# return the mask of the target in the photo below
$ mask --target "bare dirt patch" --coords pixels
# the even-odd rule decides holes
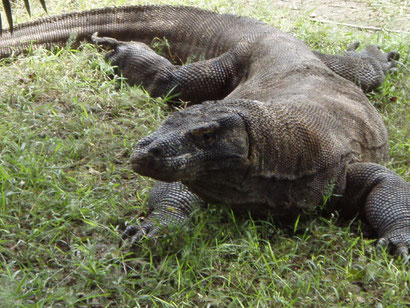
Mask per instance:
[[[291,16],[298,16],[303,15],[309,18],[325,21],[352,24],[362,27],[374,27],[394,30],[402,32],[410,32],[410,1],[406,0],[343,0],[339,1],[331,0],[273,0],[273,4],[281,8],[288,10]]]

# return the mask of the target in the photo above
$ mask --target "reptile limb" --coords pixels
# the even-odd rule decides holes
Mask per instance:
[[[225,53],[218,57],[189,64],[184,66],[174,65],[167,59],[155,53],[150,47],[143,43],[137,42],[124,42],[108,37],[99,38],[97,33],[93,34],[92,39],[96,44],[113,49],[105,56],[111,63],[119,68],[122,74],[131,85],[138,85],[142,84],[151,96],[165,96],[171,94],[178,94],[179,99],[193,103],[199,103],[207,99],[222,99],[227,95],[238,85],[241,80],[245,70],[245,62],[240,60],[246,56],[246,48],[241,44],[236,45]]]
[[[356,51],[360,44],[359,42],[355,42],[348,47],[345,55],[330,55],[314,51],[321,61],[325,63],[329,68],[340,76],[355,83],[357,85],[365,92],[369,92],[377,88],[384,82],[386,75],[396,68],[396,62],[400,57],[399,53],[395,52],[390,52],[384,53],[380,51],[380,47],[375,45],[368,45],[360,52]]]
[[[219,57],[197,62],[184,66],[173,65],[169,60],[155,53],[148,45],[138,42],[124,42],[108,37],[98,37],[98,33],[94,33],[92,39],[94,43],[113,49],[105,56],[111,63],[119,68],[122,74],[131,85],[142,84],[151,96],[165,96],[171,94],[178,94],[179,99],[193,103],[198,103],[206,100],[221,99],[228,95],[240,82],[246,74],[247,43],[242,42],[237,44]],[[357,42],[349,46],[345,55],[331,55],[313,51],[316,56],[327,66],[338,75],[358,85],[365,92],[369,92],[377,88],[384,82],[386,75],[396,67],[396,62],[401,56],[396,52],[390,52],[384,53],[380,51],[380,47],[375,45],[368,45],[362,52],[355,52],[361,43]]]
[[[395,173],[380,165],[369,163],[355,163],[348,166],[344,197],[340,208],[345,212],[352,210],[351,214],[358,211],[353,209],[355,206],[362,207],[362,214],[377,233],[379,238],[378,243],[379,246],[386,246],[390,245],[394,247],[395,253],[407,258],[410,245],[410,185]]]
[[[154,185],[150,192],[149,198],[147,204],[148,207],[147,212],[149,219],[145,219],[140,225],[129,225],[123,233],[122,236],[123,241],[127,238],[131,237],[131,247],[135,246],[143,237],[151,238],[156,237],[160,231],[163,232],[167,228],[174,226],[177,227],[184,224],[194,210],[204,204],[204,201],[196,195],[188,190],[185,185],[179,182],[166,183],[158,181]]]

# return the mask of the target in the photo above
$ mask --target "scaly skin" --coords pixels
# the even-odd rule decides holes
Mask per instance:
[[[329,206],[349,216],[361,213],[378,234],[381,244],[392,244],[399,254],[407,255],[410,244],[410,185],[397,175],[378,164],[388,160],[388,145],[386,129],[379,115],[363,93],[379,86],[398,58],[395,52],[383,53],[375,46],[367,46],[363,52],[355,52],[358,44],[354,44],[344,56],[327,55],[312,51],[300,40],[260,22],[244,17],[225,15],[188,7],[152,6],[138,6],[121,8],[109,8],[53,17],[17,26],[13,35],[6,33],[0,39],[0,57],[5,57],[22,52],[29,47],[64,45],[73,32],[77,33],[76,43],[82,40],[91,40],[112,50],[106,55],[122,72],[131,84],[142,84],[152,96],[161,96],[171,92],[179,94],[181,99],[201,104],[171,115],[158,130],[138,143],[131,160],[134,171],[161,181],[154,186],[149,202],[150,214],[140,226],[130,226],[123,237],[132,236],[134,243],[144,236],[155,237],[164,226],[183,223],[194,209],[206,202],[227,203],[234,209],[245,210],[260,214],[272,213],[281,219],[295,217],[303,211],[321,203],[324,194],[332,187],[335,195]],[[191,56],[205,59],[188,65],[176,65],[153,52],[147,45],[156,37],[166,38],[171,47],[171,54],[182,63]]]

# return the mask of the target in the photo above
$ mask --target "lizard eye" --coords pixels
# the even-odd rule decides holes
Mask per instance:
[[[195,128],[190,131],[190,135],[199,143],[208,143],[212,142],[215,138],[215,134],[218,128],[219,128],[219,124],[215,124],[213,123],[210,125],[206,125],[200,126]]]
[[[202,138],[206,141],[210,141],[212,138],[212,137],[211,133],[207,132],[206,132],[202,134]]]
[[[198,133],[194,136],[194,138],[198,144],[206,145],[210,145],[214,139],[214,133],[209,131],[206,131]]]

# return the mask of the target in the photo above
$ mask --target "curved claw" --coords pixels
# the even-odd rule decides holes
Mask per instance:
[[[135,235],[139,230],[140,229],[136,226],[134,225],[130,225],[126,227],[126,228],[121,235],[121,240],[119,244],[119,247],[123,247],[122,246],[126,239]]]
[[[153,226],[147,231],[146,231],[142,229],[134,235],[131,238],[130,246],[131,248],[135,248],[142,239],[145,238],[151,239],[155,239],[158,234],[160,230],[160,228],[155,226]]]
[[[377,242],[377,244],[376,249],[379,250],[386,250],[389,245],[389,240],[385,238],[380,238]]]
[[[400,55],[399,53],[395,51],[390,51],[392,52],[387,52],[386,55],[387,61],[398,61],[400,59]]]
[[[144,238],[155,238],[160,230],[160,226],[156,224],[149,220],[147,220],[142,223],[138,225],[129,225],[124,231],[121,236],[121,241],[120,247],[124,241],[128,238],[130,238],[130,246],[131,248],[135,248],[140,241]]]
[[[408,263],[410,261],[410,257],[408,252],[409,248],[406,244],[402,243],[402,244],[397,245],[394,252],[395,255],[400,256],[405,260],[405,263]]]
[[[140,228],[134,225],[129,225],[129,227],[128,225],[122,234],[121,237],[122,240],[128,239],[126,238],[131,237],[135,235],[140,229]]]
[[[405,262],[406,263],[410,262],[409,249],[410,248],[408,244],[404,242],[400,242],[396,243],[388,238],[384,237],[383,237],[378,240],[376,249],[380,251],[381,250],[386,250],[389,246],[393,246],[394,252],[393,250],[394,255],[399,256],[401,256]]]
[[[398,52],[393,51],[385,53],[385,56],[387,60],[388,68],[388,72],[393,72],[397,70],[397,62],[400,58],[400,54]]]
[[[114,49],[115,48],[122,43],[114,38],[108,37],[98,37],[98,32],[96,32],[92,34],[91,39],[95,44]]]
[[[355,42],[349,45],[346,50],[349,51],[354,51],[360,46],[360,42],[356,41],[358,42]]]

